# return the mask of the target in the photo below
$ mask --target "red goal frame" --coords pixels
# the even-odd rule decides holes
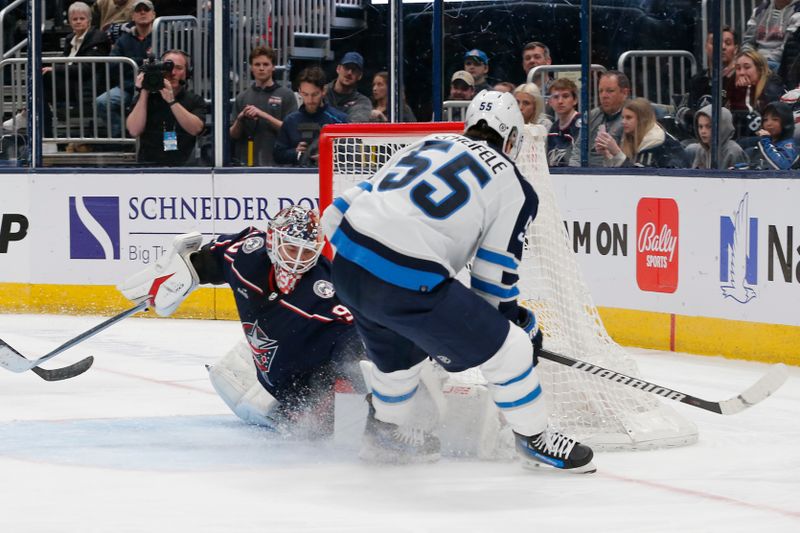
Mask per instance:
[[[333,124],[325,125],[321,131],[319,141],[319,212],[322,213],[327,206],[333,201],[333,171],[334,167],[333,146],[335,139],[346,137],[384,137],[416,135],[423,136],[438,133],[463,133],[463,122],[416,122],[414,123],[365,123]]]

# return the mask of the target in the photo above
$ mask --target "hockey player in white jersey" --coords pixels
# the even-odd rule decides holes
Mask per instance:
[[[451,373],[479,366],[487,381],[493,399],[514,432],[516,448],[525,463],[579,473],[595,472],[592,449],[547,427],[547,412],[536,367],[536,350],[541,348],[541,337],[533,312],[517,304],[517,281],[526,229],[537,213],[538,197],[513,163],[522,143],[523,119],[512,95],[482,90],[467,109],[464,135],[433,134],[399,151],[374,177],[343,193],[323,214],[323,229],[336,250],[331,276],[341,299],[353,313],[373,365],[364,365],[369,407],[361,456],[374,461],[430,461],[439,458],[439,439],[406,424],[412,415],[424,360],[430,355]],[[453,278],[471,261],[470,289]]]

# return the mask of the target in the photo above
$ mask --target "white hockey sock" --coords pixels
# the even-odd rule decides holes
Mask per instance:
[[[530,436],[544,431],[547,424],[547,411],[537,371],[533,364],[533,348],[527,335],[518,327],[512,326],[505,341],[497,353],[480,367],[485,377],[489,382],[489,389],[495,402],[514,431],[522,435]]]
[[[424,361],[408,369],[387,373],[381,372],[372,362],[362,361],[361,367],[367,387],[372,392],[372,404],[376,411],[376,418],[382,421],[400,425],[407,421],[411,413],[414,398],[419,386],[420,374]]]

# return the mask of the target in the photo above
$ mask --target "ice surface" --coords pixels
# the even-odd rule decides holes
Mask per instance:
[[[357,458],[364,403],[353,395],[338,398],[336,438],[330,442],[292,442],[240,423],[214,394],[203,365],[219,358],[241,335],[238,323],[131,318],[43,365],[52,369],[93,354],[97,362],[85,375],[62,382],[45,382],[32,373],[0,371],[0,532],[370,532],[528,531],[703,532],[800,532],[800,369],[792,368],[788,383],[771,398],[741,414],[725,417],[682,405],[676,408],[700,426],[700,442],[692,447],[646,452],[597,453],[598,474],[585,476],[525,470],[517,463],[449,459],[427,466],[383,467],[363,465]],[[709,399],[726,399],[747,387],[767,370],[762,364],[639,350],[634,353],[646,379]],[[38,357],[102,318],[31,315],[0,315],[0,337],[25,355]]]

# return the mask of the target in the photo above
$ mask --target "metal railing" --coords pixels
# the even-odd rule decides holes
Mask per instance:
[[[568,77],[576,82],[580,88],[580,79],[582,66],[579,64],[566,64],[564,65],[543,65],[535,67],[529,70],[527,77],[527,83],[535,83],[535,80],[539,80],[538,86],[541,88],[543,97],[547,102],[548,95],[546,92],[547,83],[549,82],[551,75],[559,75]],[[590,108],[596,107],[599,101],[598,92],[599,79],[600,75],[607,70],[604,66],[597,64],[590,65],[590,74],[592,81],[592,88],[590,102]]]
[[[672,95],[685,94],[688,90],[688,82],[697,72],[696,60],[692,52],[677,50],[630,50],[620,55],[617,68],[628,76],[631,82],[631,97],[646,97],[651,103],[669,106],[674,104]]]
[[[249,54],[256,46],[270,46],[278,49],[275,39],[274,2],[267,0],[231,0],[230,16],[231,66],[234,75],[231,85],[232,97],[249,87],[251,80],[249,73]],[[285,64],[286,58],[280,58],[275,66],[278,72],[286,71]]]
[[[123,90],[126,74],[135,77],[138,71],[135,61],[124,57],[42,57],[42,63],[45,67],[69,64],[74,65],[89,65],[90,73],[86,74],[82,68],[64,68],[62,79],[57,82],[56,76],[51,76],[49,81],[42,88],[45,101],[52,103],[53,127],[43,131],[43,141],[58,143],[103,144],[134,147],[137,139],[128,137],[124,127],[120,137],[112,136],[110,130],[99,125],[101,121],[108,125],[111,121],[111,107],[103,117],[97,112],[96,101],[98,96],[116,86]],[[7,92],[4,96],[8,99],[15,114],[12,120],[12,130],[17,131],[27,127],[27,123],[19,124],[16,120],[16,113],[28,107],[27,94],[25,83],[27,79],[27,58],[8,58],[0,61],[0,87],[6,88]],[[125,110],[120,108],[120,119],[124,125]],[[65,87],[77,87],[76,91],[64,90]]]
[[[463,122],[465,117],[466,111],[471,102],[470,100],[448,100],[443,102],[443,120],[450,122]]]
[[[331,52],[330,44],[331,26],[333,15],[335,9],[333,0],[275,0],[275,45],[279,52],[279,62],[286,66],[292,56],[310,57],[315,50],[320,59],[327,59]],[[297,43],[299,39],[313,41],[317,46],[301,46]]]
[[[763,0],[724,0],[720,2],[721,10],[722,24],[730,26],[737,34],[740,41],[743,37],[747,22],[755,8]],[[704,33],[699,37],[702,44],[702,65],[708,65],[708,59],[705,44],[706,35],[709,33],[709,21],[708,0],[702,0],[701,12],[702,22],[699,26]]]
[[[15,0],[0,11],[0,59],[5,59],[11,57],[21,57],[23,49],[27,48],[28,40],[27,38],[12,46],[9,50],[5,50],[5,39],[4,26],[6,16],[20,6],[28,3],[28,0]],[[41,1],[42,10],[44,10],[44,0]],[[42,27],[42,31],[44,31],[44,24]]]
[[[192,73],[192,91],[210,102],[212,93],[212,83],[210,77],[210,65],[208,56],[203,54],[202,42],[209,36],[207,30],[202,29],[196,17],[192,16],[168,16],[156,18],[153,25],[152,34],[152,49],[154,56],[159,58],[168,50],[177,49],[189,54]]]

